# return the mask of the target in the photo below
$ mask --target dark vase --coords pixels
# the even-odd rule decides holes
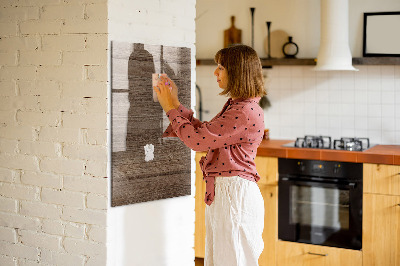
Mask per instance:
[[[288,38],[288,42],[285,43],[282,48],[282,51],[285,56],[285,58],[296,58],[296,56],[299,50],[298,47],[298,45],[292,41],[292,36],[289,36]]]

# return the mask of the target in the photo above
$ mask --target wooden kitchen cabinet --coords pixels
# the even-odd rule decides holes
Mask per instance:
[[[400,266],[400,196],[373,194],[365,193],[363,197],[364,210],[363,215],[363,266],[377,266],[381,265],[396,266]]]
[[[393,165],[373,164],[364,164],[363,169],[364,183],[363,187],[364,191],[363,198],[363,266],[387,265],[394,266],[400,266],[400,166]]]
[[[282,241],[277,241],[277,266],[348,266],[362,266],[362,253],[361,251],[346,249],[322,246],[283,241]]]
[[[195,156],[196,165],[195,176],[196,174],[195,187],[196,188],[195,195],[195,257],[204,258],[205,254],[205,205],[204,198],[206,189],[205,184],[203,180],[203,174],[199,166],[199,162],[202,156],[206,155],[205,151],[204,153],[197,152]]]
[[[373,193],[389,195],[400,195],[400,166],[395,165],[373,164],[368,164],[364,163],[363,166],[363,193]]]
[[[255,159],[255,163],[256,165],[257,171],[261,177],[259,181],[258,182],[259,185],[277,185],[278,183],[278,158],[259,156],[258,155]]]
[[[258,182],[259,187],[264,200],[264,208],[265,212],[264,217],[264,228],[263,233],[264,249],[259,259],[259,266],[265,266],[276,265],[276,249],[277,235],[278,191],[278,159],[271,157],[257,156],[255,160],[257,171],[260,175],[260,179]]]
[[[264,242],[264,249],[259,259],[259,266],[267,266],[276,265],[276,254],[277,232],[277,221],[278,188],[277,186],[259,185],[262,195],[264,199],[264,207],[265,211],[264,220],[264,228],[262,237]]]

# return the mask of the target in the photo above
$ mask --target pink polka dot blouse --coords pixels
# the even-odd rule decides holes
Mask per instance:
[[[256,183],[260,178],[254,162],[258,147],[262,141],[265,127],[264,122],[264,114],[262,109],[258,104],[260,97],[244,99],[228,99],[221,112],[216,115],[210,122],[203,122],[193,117],[193,111],[180,105],[178,109],[172,109],[166,114],[171,123],[164,133],[162,137],[178,137],[183,141],[185,145],[195,151],[207,151],[207,155],[200,160],[200,166],[203,172],[203,178],[206,183],[205,203],[209,205],[213,202],[215,194],[214,187],[215,177],[222,176],[239,176]]]

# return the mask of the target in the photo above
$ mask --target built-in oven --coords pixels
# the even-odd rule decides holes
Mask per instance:
[[[351,249],[361,250],[362,246],[362,177],[363,171],[362,164],[357,163],[311,160],[285,159],[281,157],[278,161],[279,182],[278,205],[278,238],[282,240]]]

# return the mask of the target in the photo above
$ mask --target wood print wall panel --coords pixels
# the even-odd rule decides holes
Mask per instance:
[[[159,103],[153,101],[152,73],[165,73],[177,84],[180,102],[188,108],[191,103],[191,49],[184,47],[175,47],[137,43],[111,42],[111,132],[111,172],[112,176],[111,201],[111,206],[118,206],[187,195],[191,194],[191,151],[183,144],[179,138],[161,138],[162,134],[170,123]]]

